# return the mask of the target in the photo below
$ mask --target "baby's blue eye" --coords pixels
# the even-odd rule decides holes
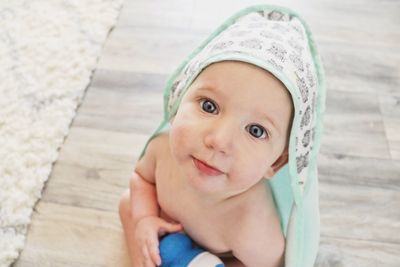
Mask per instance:
[[[215,113],[217,109],[216,104],[213,102],[207,99],[203,99],[202,101],[201,99],[200,105],[201,103],[201,107],[205,112],[210,113]]]
[[[262,126],[254,124],[253,124],[246,127],[247,131],[253,136],[257,138],[266,138],[267,136],[267,132]]]

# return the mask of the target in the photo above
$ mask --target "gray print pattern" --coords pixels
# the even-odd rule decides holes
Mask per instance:
[[[276,23],[274,23],[272,27],[272,29],[273,29],[282,34],[290,33],[289,32],[290,30],[289,29],[278,22]]]
[[[246,30],[236,30],[238,31],[234,31],[231,33],[231,37],[241,37],[246,35],[250,33],[252,31]]]
[[[297,69],[298,70],[302,72],[304,71],[304,66],[302,61],[300,55],[299,55],[295,53],[291,53],[289,56],[289,58],[293,64],[294,64]]]
[[[310,143],[310,138],[311,138],[310,134],[310,130],[307,130],[304,134],[302,141],[303,147],[307,147]]]
[[[296,78],[296,82],[298,87],[299,87],[301,94],[302,99],[304,103],[308,101],[308,94],[309,92],[308,87],[306,83],[304,78],[303,77],[299,77],[298,73],[296,72],[297,77]]]
[[[250,39],[248,40],[242,41],[240,44],[240,46],[252,49],[256,49],[261,50],[263,46],[263,44],[261,40],[257,39]]]
[[[185,75],[187,76],[185,77],[191,76],[198,70],[200,66],[199,65],[200,62],[196,62],[198,61],[194,62],[194,64],[189,65],[188,70],[187,68]]]
[[[193,71],[193,64],[191,65],[189,65],[185,68],[184,73],[185,76],[189,76]]]
[[[283,41],[283,38],[279,35],[270,31],[264,30],[260,32],[260,35],[265,38],[272,39],[279,41]]]
[[[175,80],[171,87],[171,95],[175,95],[176,94],[176,90],[180,82],[180,80]]]
[[[268,59],[267,62],[268,62],[272,65],[277,68],[281,71],[283,70],[283,66],[280,65],[276,63],[277,62],[272,59]]]
[[[312,87],[315,85],[315,79],[311,71],[311,68],[310,63],[307,63],[306,66],[306,75],[308,82],[311,88]]]
[[[299,173],[305,168],[308,166],[309,156],[309,152],[308,152],[304,155],[302,155],[298,157],[296,157],[297,167],[297,172]]]
[[[276,42],[272,42],[271,46],[272,47],[267,50],[268,51],[274,55],[281,63],[285,62],[285,57],[287,53],[287,52],[283,45],[280,44]]]
[[[293,37],[291,37],[288,42],[288,43],[298,54],[302,54],[302,53],[304,49],[304,47],[299,44]]]
[[[269,15],[267,14],[266,13],[266,12],[262,10],[256,12],[259,16],[263,17],[267,17]]]
[[[227,41],[229,42],[221,42],[216,44],[213,48],[213,50],[222,50],[233,45],[233,42],[231,41]]]
[[[273,11],[268,14],[268,19],[275,21],[289,21],[291,18],[291,16],[278,11]]]
[[[176,79],[171,87],[171,89],[169,97],[168,105],[167,107],[169,112],[171,111],[173,106],[175,103],[178,96],[181,92],[183,90],[179,90],[178,88],[182,80],[178,79],[177,80]]]
[[[317,93],[313,92],[312,100],[311,104],[312,108],[312,112],[314,113],[316,106],[315,107],[316,101],[316,94]]]
[[[301,40],[304,40],[304,34],[301,28],[297,25],[291,25],[292,29],[296,31],[294,32],[297,32]]]
[[[302,129],[304,126],[309,125],[311,118],[311,111],[310,106],[308,106],[302,118],[300,128]]]

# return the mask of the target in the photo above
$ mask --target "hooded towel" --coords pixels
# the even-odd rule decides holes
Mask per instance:
[[[213,63],[228,60],[242,61],[253,64],[270,72],[285,85],[292,98],[294,107],[294,116],[290,133],[289,146],[289,159],[287,164],[269,181],[280,218],[282,229],[286,239],[285,262],[285,267],[313,267],[318,249],[320,231],[319,220],[318,186],[317,173],[317,155],[319,150],[322,128],[323,115],[325,107],[325,89],[323,68],[310,29],[302,18],[296,13],[288,8],[266,5],[248,7],[234,15],[224,23],[181,64],[169,80],[165,89],[164,100],[164,118],[160,125],[147,143],[142,155],[151,139],[158,135],[167,125],[169,121],[176,112],[183,95],[194,80],[204,68]]]

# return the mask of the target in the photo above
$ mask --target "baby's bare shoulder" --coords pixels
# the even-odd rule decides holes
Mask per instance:
[[[147,148],[146,153],[148,153],[152,155],[155,159],[157,162],[157,159],[166,151],[164,150],[169,150],[169,133],[167,132],[163,132],[151,139],[150,141]]]
[[[138,161],[135,168],[135,172],[136,172],[149,182],[154,183],[155,181],[155,172],[157,165],[158,160],[163,157],[163,155],[168,148],[168,133],[162,133],[151,139],[147,147],[143,156]]]
[[[149,146],[150,148],[150,146],[154,148],[161,147],[167,144],[168,142],[169,136],[169,132],[162,132],[156,136],[150,141]]]
[[[172,159],[169,140],[169,132],[163,132],[151,140],[150,144],[149,145],[149,150],[152,155],[153,155],[155,164],[155,169],[158,170],[158,173],[170,173],[166,171],[171,169],[175,166]]]

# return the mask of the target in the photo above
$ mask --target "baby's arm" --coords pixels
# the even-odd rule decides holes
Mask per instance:
[[[161,135],[151,140],[144,155],[137,163],[133,174],[130,180],[130,202],[132,218],[136,223],[144,217],[153,216],[160,217],[160,208],[157,200],[156,183],[155,172],[156,174],[157,161],[159,150],[161,150],[163,145],[163,140]]]
[[[136,168],[132,175],[130,179],[130,211],[132,220],[135,224],[141,219],[148,216],[154,216],[158,217],[159,213],[159,208],[157,203],[157,199],[155,185],[144,178],[140,173],[139,168]]]
[[[155,184],[156,155],[155,145],[151,142],[148,147],[147,151],[144,156],[137,163],[134,171],[131,177],[129,186],[130,188],[130,211],[133,227],[136,227],[139,221],[146,217],[158,217],[160,209],[157,202],[157,196]]]
[[[121,218],[124,228],[126,238],[128,245],[130,257],[135,267],[146,266],[152,266],[159,265],[161,260],[159,255],[158,242],[159,235],[168,232],[173,232],[181,230],[181,226],[169,223],[159,217],[160,209],[157,202],[157,197],[155,185],[155,176],[154,176],[156,164],[155,145],[153,144],[149,146],[145,156],[138,162],[134,172],[130,180],[130,190],[128,204],[127,214],[121,214]]]
[[[279,221],[274,219],[273,215],[268,219],[259,221],[269,222],[268,224],[264,223],[260,224],[258,220],[249,219],[247,222],[243,222],[240,229],[234,228],[229,237],[228,238],[228,246],[232,249],[232,253],[236,259],[241,262],[233,261],[225,265],[228,267],[235,266],[257,267],[261,266],[268,267],[282,267],[283,263],[285,247],[285,240],[280,228]]]

